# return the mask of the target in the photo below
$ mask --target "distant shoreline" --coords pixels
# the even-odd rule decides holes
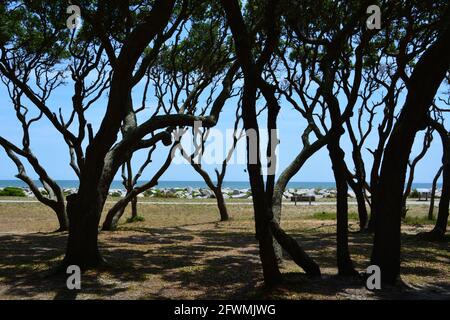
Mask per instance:
[[[155,187],[159,189],[176,188],[207,188],[206,184],[202,181],[159,181],[161,182]],[[289,183],[287,188],[300,189],[335,189],[335,182],[294,182]],[[224,188],[237,189],[249,189],[250,187],[249,183],[245,181],[225,181],[223,185]],[[23,182],[19,180],[0,180],[0,188],[11,187],[27,188],[27,185]],[[67,189],[78,188],[78,180],[57,180],[57,183],[63,188]],[[413,183],[413,188],[431,188],[433,183]],[[113,181],[110,190],[118,189],[124,189],[121,181]],[[35,181],[36,185],[43,187],[39,181]],[[437,187],[441,188],[443,184],[438,183]],[[145,183],[147,181],[143,180],[139,184]]]

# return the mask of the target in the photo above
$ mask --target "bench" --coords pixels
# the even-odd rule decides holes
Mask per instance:
[[[309,202],[310,206],[311,204],[311,202],[315,202],[316,201],[316,197],[313,195],[295,195],[291,197],[291,202],[295,202],[295,205],[297,205],[297,202]]]

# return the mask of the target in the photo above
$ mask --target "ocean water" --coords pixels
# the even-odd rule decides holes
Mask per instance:
[[[206,184],[202,181],[161,181],[155,188],[184,188],[188,187],[197,188],[207,188]],[[335,182],[290,182],[287,188],[304,189],[331,189],[335,188]],[[223,186],[233,189],[245,189],[250,188],[249,182],[244,181],[225,181]],[[27,187],[25,183],[19,180],[0,180],[0,188],[9,187]],[[78,180],[59,180],[58,183],[62,188],[78,188]],[[412,188],[431,188],[431,183],[414,183]],[[111,186],[111,189],[123,189],[122,181],[114,181]],[[35,181],[37,185],[41,186],[41,182]],[[441,187],[440,183],[437,187]],[[144,181],[140,183],[146,182]]]

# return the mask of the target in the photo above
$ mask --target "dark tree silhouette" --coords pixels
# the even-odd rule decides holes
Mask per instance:
[[[263,49],[257,59],[254,58],[252,50],[252,33],[244,20],[238,1],[221,1],[234,39],[236,53],[244,77],[242,110],[244,127],[247,132],[247,166],[252,190],[255,219],[256,236],[259,242],[260,256],[263,268],[264,280],[267,285],[277,284],[281,278],[273,243],[272,235],[283,248],[290,254],[294,261],[310,275],[320,275],[320,270],[316,263],[309,258],[295,240],[284,232],[278,223],[274,218],[272,210],[272,201],[275,185],[275,174],[276,162],[275,149],[279,138],[272,136],[277,127],[277,117],[280,108],[275,94],[277,89],[266,82],[262,77],[264,67],[269,63],[274,51],[278,44],[279,31],[276,10],[278,10],[278,1],[269,1],[263,7],[263,18],[262,29],[267,35]],[[262,170],[260,151],[260,134],[256,109],[256,99],[259,88],[267,104],[268,117],[267,128],[270,133],[267,151],[268,165],[267,180],[265,186]]]
[[[3,46],[2,61],[0,68],[1,74],[23,91],[25,96],[34,104],[70,144],[79,173],[80,183],[78,193],[67,197],[67,212],[69,219],[69,235],[64,265],[77,265],[84,269],[98,266],[103,260],[98,249],[98,227],[100,218],[111,183],[121,166],[127,162],[136,151],[152,147],[161,142],[166,145],[172,144],[168,128],[191,126],[200,120],[205,127],[214,126],[218,120],[222,106],[218,105],[212,106],[208,115],[195,115],[195,110],[184,110],[180,112],[176,107],[156,113],[139,125],[136,120],[136,111],[133,107],[131,90],[142,82],[148,69],[154,64],[166,42],[173,37],[180,24],[186,17],[188,8],[191,12],[195,5],[187,1],[156,1],[149,7],[141,7],[137,10],[132,9],[125,3],[101,1],[95,5],[84,7],[77,1],[73,2],[83,7],[83,26],[76,36],[77,41],[89,43],[88,51],[101,53],[99,59],[105,59],[112,74],[108,87],[109,93],[106,105],[105,115],[96,133],[84,120],[84,110],[90,104],[82,105],[78,100],[73,116],[78,118],[81,125],[78,135],[74,135],[69,129],[72,117],[68,120],[59,119],[46,104],[44,99],[35,93],[27,79],[20,79],[11,67],[10,59],[6,59],[4,54],[6,42]],[[46,19],[41,20],[48,23],[43,27],[50,32],[60,33],[60,37],[68,36],[68,31],[59,18],[53,17],[58,23],[58,28],[52,26]],[[25,53],[29,58],[44,56],[51,46],[25,49]],[[31,11],[45,9],[42,15],[48,14],[49,4],[41,1],[39,6],[26,7]],[[68,2],[62,1],[56,4],[56,14],[66,11]],[[7,53],[17,56],[20,51],[15,46]],[[47,42],[58,43],[51,36],[42,35]],[[79,147],[84,143],[88,144],[85,151]],[[19,6],[10,10],[22,10]],[[88,58],[89,63],[97,60]],[[89,53],[82,55],[86,59]],[[62,49],[66,44],[60,43]],[[159,111],[165,108],[159,106]]]
[[[235,62],[226,39],[226,29],[221,28],[220,16],[210,16],[206,13],[200,13],[192,17],[181,20],[173,36],[175,40],[168,48],[164,48],[154,63],[145,73],[145,87],[140,108],[136,110],[136,114],[146,109],[146,100],[150,86],[154,87],[157,104],[157,110],[153,115],[160,113],[170,114],[174,112],[189,114],[196,112],[198,117],[205,116],[210,109],[221,110],[233,93],[233,86],[236,80],[236,74],[239,68]],[[150,150],[147,158],[139,169],[136,175],[132,178],[132,168],[128,163],[131,159],[124,166],[123,178],[127,191],[127,196],[110,209],[103,224],[103,230],[110,231],[115,230],[120,219],[129,203],[128,198],[129,193],[137,194],[134,190],[136,187],[140,190],[139,194],[146,191],[142,186],[137,187],[138,182],[147,166],[150,165],[155,147]],[[164,172],[157,170],[159,177],[155,179],[156,183]],[[188,33],[186,29],[186,23],[192,23]],[[175,127],[168,129],[168,133],[173,133]],[[131,201],[133,207],[136,200],[135,196]],[[196,49],[196,54],[192,57],[192,50]],[[149,188],[156,185],[146,183]],[[165,162],[160,169],[167,167]],[[181,144],[176,144],[178,150]],[[222,90],[218,90],[222,85]],[[201,104],[203,99],[205,103]]]
[[[400,116],[395,126],[387,144],[382,163],[380,176],[377,188],[377,196],[379,200],[375,208],[376,213],[374,247],[372,252],[371,263],[380,267],[382,272],[382,282],[393,284],[398,280],[400,272],[400,244],[402,200],[408,159],[415,136],[418,131],[427,128],[427,115],[437,91],[445,77],[450,65],[450,11],[447,9],[441,20],[442,28],[436,40],[422,55],[416,65],[410,78],[406,80],[408,94]]]

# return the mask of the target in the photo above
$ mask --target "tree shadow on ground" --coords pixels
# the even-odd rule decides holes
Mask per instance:
[[[335,276],[326,276],[321,279],[312,279],[295,272],[286,274],[284,284],[274,292],[274,297],[307,297],[315,294],[315,298],[376,299],[450,299],[450,280],[448,276],[449,272],[450,252],[447,243],[435,243],[418,240],[414,235],[402,233],[402,274],[404,278],[410,277],[415,280],[421,278],[419,282],[427,282],[416,285],[405,283],[395,287],[386,287],[381,291],[371,292],[366,289],[363,281],[358,278],[354,279]],[[319,265],[322,269],[328,269],[337,274],[336,261],[335,232],[305,232],[291,234],[302,246],[305,250]],[[366,233],[350,233],[349,238],[349,247],[356,268],[362,273],[369,266],[373,235]]]
[[[192,231],[181,228],[140,228],[136,230],[120,230],[116,233],[102,233],[100,237],[100,248],[110,267],[98,272],[88,271],[82,275],[82,298],[96,297],[105,298],[114,296],[125,297],[129,288],[144,283],[151,288],[148,292],[144,290],[139,298],[172,298],[164,293],[158,296],[159,289],[173,286],[173,290],[179,289],[183,292],[196,291],[196,297],[213,298],[222,298],[228,296],[242,296],[242,293],[254,288],[256,283],[260,278],[260,274],[254,237],[248,234],[207,230]],[[67,234],[27,234],[0,236],[0,296],[10,296],[24,298],[39,298],[73,299],[81,296],[76,292],[68,290],[66,286],[66,275],[62,274],[46,277],[48,270],[56,267],[62,261]]]
[[[257,244],[253,232],[224,225],[206,223],[167,228],[126,227],[114,232],[102,232],[99,238],[102,253],[110,266],[103,270],[86,272],[82,277],[82,291],[67,290],[65,273],[46,278],[47,271],[62,261],[67,234],[42,234],[0,235],[0,297],[54,299],[166,299],[170,298],[199,299],[291,298],[296,299],[349,299],[430,298],[448,297],[450,290],[450,279],[442,279],[442,274],[448,275],[448,263],[450,256],[447,244],[418,241],[413,236],[401,235],[404,243],[402,273],[406,276],[416,276],[427,280],[426,285],[402,286],[375,293],[366,290],[362,279],[330,276],[336,272],[335,237],[333,230],[288,231],[317,262],[326,273],[322,279],[309,278],[290,260],[286,259],[283,285],[270,292],[261,287],[262,277]],[[350,249],[358,270],[363,271],[368,265],[372,243],[372,235],[363,233],[353,233],[349,235]]]

